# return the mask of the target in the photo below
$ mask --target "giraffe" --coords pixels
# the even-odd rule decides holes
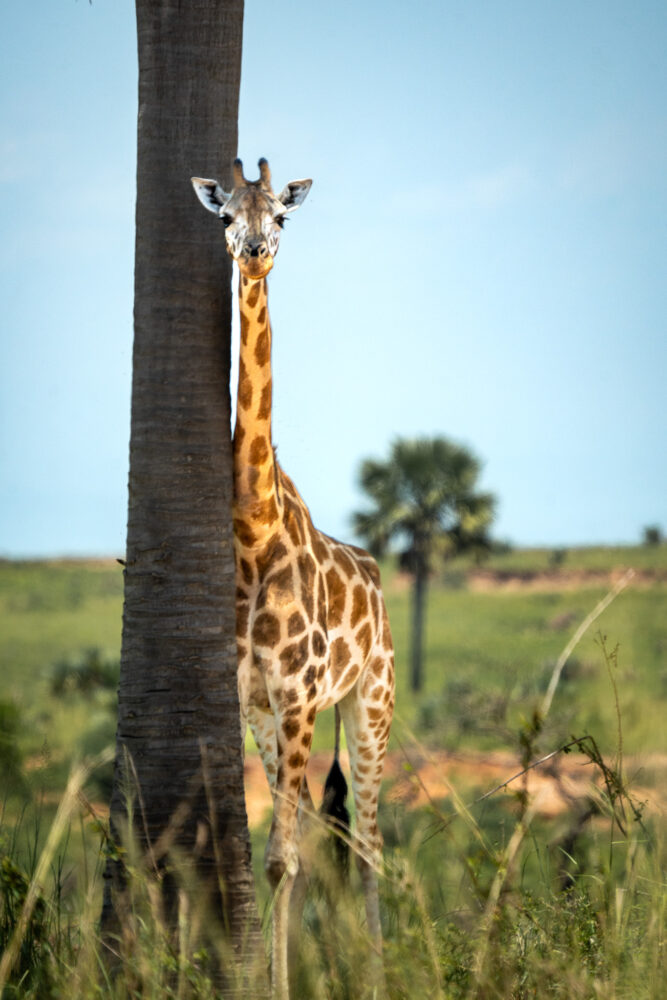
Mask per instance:
[[[250,724],[273,795],[273,817],[265,854],[265,870],[275,897],[272,925],[271,987],[275,1000],[288,1000],[288,943],[291,894],[299,868],[299,815],[312,807],[305,775],[317,713],[335,704],[345,730],[351,768],[358,864],[364,892],[368,928],[380,970],[382,946],[376,868],[381,855],[382,838],[377,826],[378,794],[394,703],[393,646],[376,563],[364,550],[335,540],[315,528],[308,509],[292,481],[278,463],[272,440],[272,334],[268,311],[266,276],[274,263],[285,218],[305,200],[311,180],[290,181],[276,197],[267,160],[259,159],[260,180],[247,181],[238,158],[233,165],[234,190],[226,193],[214,179],[191,178],[200,202],[223,221],[227,249],[239,268],[240,348],[237,411],[233,443],[233,520],[237,591],[236,604],[239,690],[242,734]]]

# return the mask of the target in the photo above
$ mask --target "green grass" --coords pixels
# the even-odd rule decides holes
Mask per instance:
[[[611,818],[620,803],[603,798],[577,833],[577,814],[530,818],[519,795],[504,792],[465,813],[453,798],[413,812],[383,800],[380,817],[386,844],[387,872],[381,883],[389,997],[496,998],[658,998],[664,984],[665,821],[648,813],[642,826],[627,805],[623,828]],[[452,562],[443,581],[433,580],[429,595],[424,692],[414,697],[407,683],[410,583],[384,566],[385,591],[397,653],[397,716],[394,734],[416,755],[428,754],[428,747],[548,752],[575,735],[592,734],[611,768],[618,759],[618,721],[614,689],[597,632],[607,636],[607,651],[619,648],[610,668],[618,693],[625,756],[667,752],[664,721],[667,708],[667,546],[626,549],[576,549],[556,558],[569,587],[476,590],[466,585],[470,562]],[[76,668],[87,650],[98,649],[105,661],[119,659],[123,571],[114,563],[0,563],[0,701],[10,706],[3,717],[13,753],[0,760],[23,780],[0,807],[0,946],[6,945],[43,850],[74,760],[97,753],[113,739],[114,694],[103,688],[83,693],[71,684],[53,696],[54,671],[63,661]],[[193,943],[185,961],[161,925],[149,874],[137,870],[134,954],[116,990],[99,986],[100,947],[95,930],[99,909],[100,839],[74,798],[23,944],[24,980],[5,996],[28,998],[120,996],[212,997],[206,962]],[[365,995],[368,955],[359,890],[339,898],[325,871],[306,905],[300,996],[338,1000]],[[533,724],[556,660],[574,631],[608,589],[605,580],[583,578],[573,587],[572,573],[613,573],[631,565],[645,574],[639,585],[622,592],[586,634],[565,667],[549,716],[540,732]],[[483,568],[524,577],[555,570],[553,553],[538,549],[496,555]],[[270,912],[261,859],[267,830],[252,831],[260,909]],[[331,713],[318,719],[314,748],[331,748]],[[103,773],[86,784],[88,797],[103,800],[109,784]],[[472,802],[484,787],[479,782],[457,788],[462,801]],[[643,787],[652,782],[646,768],[641,777]],[[564,864],[570,888],[562,890]],[[506,852],[519,842],[512,860]]]

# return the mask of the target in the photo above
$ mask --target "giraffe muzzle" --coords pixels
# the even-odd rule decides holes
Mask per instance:
[[[238,260],[239,267],[242,274],[252,278],[260,278],[265,276],[271,269],[273,265],[273,258],[265,241],[255,243],[249,242],[244,244]]]

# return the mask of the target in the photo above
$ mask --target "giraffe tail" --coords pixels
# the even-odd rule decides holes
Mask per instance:
[[[334,760],[326,779],[322,804],[320,811],[332,829],[334,857],[336,865],[343,876],[347,877],[349,870],[349,848],[346,839],[349,835],[350,829],[350,815],[345,804],[348,790],[348,786],[339,763],[340,737],[340,729],[341,723],[339,710],[336,704],[335,709],[335,745]]]

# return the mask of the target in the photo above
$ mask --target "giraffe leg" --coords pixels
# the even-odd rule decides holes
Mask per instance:
[[[355,804],[355,839],[358,845],[357,862],[364,892],[368,930],[375,949],[374,972],[376,984],[382,993],[384,989],[384,975],[382,963],[382,935],[380,919],[377,868],[380,862],[383,839],[377,825],[378,796],[393,707],[393,692],[387,701],[370,702],[364,694],[375,682],[365,683],[366,678],[363,674],[359,681],[339,705],[345,731],[350,760],[352,786]]]
[[[304,776],[300,791],[297,828],[299,860],[299,866],[291,892],[288,949],[288,961],[290,976],[295,971],[298,958],[303,916],[307,893],[310,871],[310,865],[308,839],[313,823],[311,817],[316,811],[308,786],[307,780]]]
[[[299,868],[297,815],[314,726],[314,712],[292,706],[288,711],[282,711],[278,699],[272,698],[276,738],[277,764],[274,788],[274,814],[265,853],[265,870],[274,895],[272,926],[272,954],[271,983],[273,1000],[289,1000],[288,977],[288,955],[292,914],[291,899]]]

